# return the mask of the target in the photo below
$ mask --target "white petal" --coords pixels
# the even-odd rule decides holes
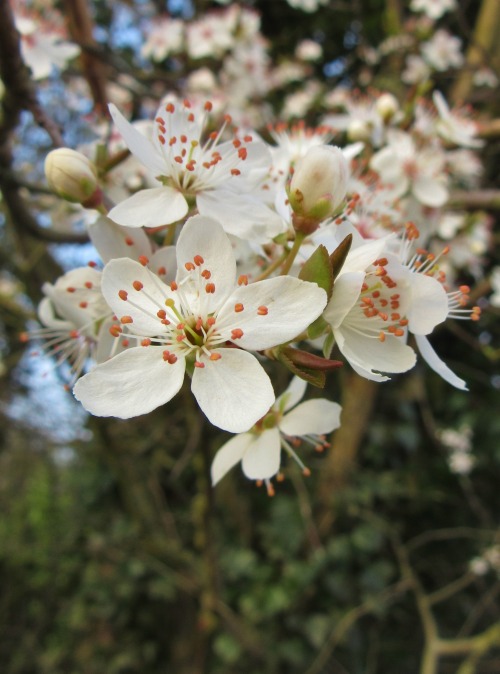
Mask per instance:
[[[108,214],[111,219],[122,226],[135,227],[159,227],[176,222],[184,217],[188,211],[188,205],[182,194],[171,187],[165,186],[141,190],[114,207]]]
[[[332,294],[324,313],[325,320],[335,329],[341,324],[348,313],[358,300],[365,277],[365,272],[348,272],[339,276],[335,281]]]
[[[281,445],[279,432],[277,428],[273,428],[265,431],[255,437],[242,459],[242,468],[244,473],[249,479],[262,480],[272,478],[279,470],[280,465]]]
[[[249,433],[243,433],[237,435],[232,438],[221,447],[215,456],[211,466],[211,473],[212,485],[215,486],[243,457],[249,446],[253,441],[255,436]]]
[[[232,329],[239,328],[243,330],[243,336],[238,341],[238,346],[248,349],[259,350],[271,347],[291,340],[307,328],[322,312],[326,304],[327,298],[325,291],[313,283],[309,283],[289,276],[281,276],[237,288],[220,310],[217,321],[217,329],[230,341]],[[242,304],[244,308],[241,312],[235,312],[235,304]],[[259,307],[265,307],[268,313],[264,315],[259,314]]]
[[[428,176],[419,176],[414,182],[412,188],[413,195],[423,204],[435,208],[442,206],[448,201],[448,191],[437,178]]]
[[[203,315],[211,313],[220,307],[234,288],[236,279],[236,261],[230,240],[219,223],[212,219],[198,215],[189,219],[183,227],[177,243],[177,262],[178,266],[177,279],[179,285],[188,277],[193,278],[193,282],[184,285],[183,290],[193,314],[199,313]],[[200,256],[204,259],[196,274],[186,271],[185,263],[193,263],[195,256]],[[215,292],[207,293],[205,289],[208,282],[215,286]],[[209,270],[211,278],[205,279],[199,274]]]
[[[292,378],[292,379],[287,389],[278,397],[274,406],[277,410],[281,408],[281,401],[284,401],[283,409],[279,410],[282,412],[286,412],[297,404],[301,400],[305,393],[307,386],[307,382],[296,376]]]
[[[201,214],[215,219],[220,222],[226,232],[245,240],[260,243],[267,243],[276,236],[286,231],[287,225],[279,215],[261,200],[250,194],[237,194],[227,189],[222,188],[200,194],[197,199],[197,206]]]
[[[148,413],[172,399],[182,386],[185,369],[185,359],[180,357],[174,365],[163,360],[163,348],[155,346],[148,347],[134,347],[97,366],[75,384],[73,391],[75,396],[89,412],[97,416],[112,416],[125,419]]]
[[[212,424],[229,432],[240,433],[246,431],[267,413],[275,400],[273,388],[268,376],[256,358],[250,353],[235,349],[225,348],[217,351],[222,357],[215,362],[204,358],[205,368],[195,368],[192,381],[192,391],[201,408]]]
[[[410,275],[411,291],[411,304],[407,314],[409,321],[408,327],[412,333],[424,335],[431,333],[434,327],[445,320],[449,312],[447,295],[442,285],[434,278],[419,273],[415,273]]]
[[[139,263],[126,258],[120,258],[109,262],[104,269],[101,289],[105,299],[119,319],[123,316],[131,316],[133,320],[133,332],[151,337],[163,334],[167,328],[161,324],[160,319],[157,315],[158,309],[165,309],[165,299],[173,297],[173,292],[151,271]],[[138,280],[144,287],[140,290],[136,290],[132,284]],[[123,300],[118,294],[124,290],[127,294],[127,299]]]
[[[114,104],[109,104],[109,110],[114,122],[128,147],[132,153],[142,164],[153,172],[153,174],[159,176],[165,174],[166,167],[161,155],[155,148],[152,142],[124,118]]]
[[[177,270],[176,251],[175,246],[166,246],[159,249],[150,257],[148,267],[165,282],[168,283],[172,282],[175,278]]]
[[[438,356],[425,336],[420,335],[416,335],[415,338],[420,353],[430,367],[446,381],[453,386],[462,390],[468,390],[466,383],[456,375],[452,371]]]
[[[337,403],[331,402],[325,399],[316,399],[303,402],[283,417],[279,425],[280,430],[286,434],[292,436],[299,436],[309,434],[322,434],[329,433],[340,426],[340,419],[341,407]]]
[[[88,230],[91,241],[97,250],[101,258],[105,263],[114,258],[129,257],[137,260],[140,255],[150,256],[152,251],[150,242],[145,232],[140,229],[124,227],[119,225],[107,217],[101,216],[95,222],[88,225]]]
[[[416,361],[415,352],[398,337],[387,335],[383,343],[377,338],[367,336],[354,330],[350,330],[346,325],[339,330],[335,330],[334,334],[339,348],[350,363],[355,364],[366,370],[387,373],[398,373],[405,372],[413,367]]]

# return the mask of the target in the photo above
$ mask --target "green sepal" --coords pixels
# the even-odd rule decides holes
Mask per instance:
[[[319,337],[324,334],[328,327],[328,323],[324,320],[322,316],[320,316],[308,327],[307,334],[309,339],[315,339]]]
[[[325,358],[329,358],[331,354],[333,347],[335,343],[335,339],[333,334],[331,331],[326,337],[326,338],[323,345],[323,354]]]
[[[329,257],[331,267],[332,279],[332,288],[334,281],[340,272],[344,264],[350,249],[352,242],[352,234],[348,234],[344,239]]]
[[[315,283],[321,288],[325,290],[329,300],[332,294],[334,277],[332,273],[332,269],[328,252],[325,246],[321,244],[309,258],[303,266],[299,274],[299,279],[306,281]]]

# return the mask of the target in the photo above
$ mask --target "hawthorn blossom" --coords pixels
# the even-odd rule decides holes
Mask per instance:
[[[341,407],[336,403],[323,399],[314,399],[298,404],[305,392],[308,383],[295,376],[285,392],[278,397],[270,410],[249,432],[237,435],[222,446],[217,453],[211,467],[212,485],[216,485],[234,465],[241,461],[244,474],[251,480],[265,480],[268,484],[268,488],[272,494],[269,480],[279,472],[282,448],[298,462],[302,469],[307,471],[292,447],[296,440],[302,440],[321,450],[325,445],[324,435],[331,432],[340,426]]]
[[[230,240],[217,222],[201,216],[195,216],[186,223],[177,242],[177,272],[175,281],[168,285],[146,267],[129,259],[112,259],[103,270],[102,292],[120,322],[115,325],[118,332],[124,326],[141,341],[141,346],[131,348],[97,367],[76,383],[74,393],[88,411],[98,416],[132,417],[146,413],[169,401],[181,388],[186,371],[191,376],[193,393],[204,413],[214,425],[232,432],[245,432],[268,411],[275,398],[270,379],[255,356],[246,350],[260,351],[291,340],[305,330],[321,313],[326,303],[326,293],[316,285],[286,276],[266,280],[247,285],[245,278],[236,279],[236,264]]]
[[[150,140],[143,135],[121,115],[115,106],[110,105],[110,112],[129,149],[156,177],[161,186],[139,191],[116,206],[109,213],[109,217],[120,225],[132,227],[157,227],[177,222],[188,214],[190,203],[195,202],[202,213],[205,196],[218,188],[239,180],[241,190],[250,189],[243,183],[245,178],[250,182],[266,173],[270,162],[269,149],[262,143],[252,143],[253,138],[248,134],[230,141],[220,142],[222,134],[230,120],[228,117],[220,130],[209,135],[207,142],[201,139],[212,105],[206,103],[200,119],[193,111],[188,100],[181,104],[169,101],[158,109],[155,119],[155,129]],[[228,205],[222,202],[221,209],[226,210]]]

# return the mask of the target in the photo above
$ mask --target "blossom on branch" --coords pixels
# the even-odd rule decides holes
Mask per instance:
[[[185,224],[177,243],[177,276],[169,286],[147,267],[128,259],[110,260],[103,273],[102,292],[118,319],[116,331],[124,325],[141,343],[96,368],[76,383],[74,393],[88,411],[98,416],[132,417],[146,413],[169,401],[181,388],[186,371],[192,379],[192,391],[202,410],[214,425],[232,432],[245,432],[266,413],[275,399],[270,379],[256,357],[248,351],[259,351],[290,341],[304,331],[322,312],[327,300],[326,293],[315,284],[284,276],[249,284],[244,276],[237,279],[235,258],[230,241],[218,222],[196,215]]]

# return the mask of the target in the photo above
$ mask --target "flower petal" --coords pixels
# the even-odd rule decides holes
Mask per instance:
[[[408,327],[411,333],[425,335],[431,333],[435,326],[443,322],[446,318],[449,311],[447,294],[442,285],[435,278],[418,273],[410,274],[411,302],[407,315],[409,322]]]
[[[124,316],[130,316],[133,320],[133,332],[151,337],[163,334],[166,330],[166,326],[162,324],[156,313],[161,309],[165,309],[165,299],[174,297],[172,291],[150,270],[139,263],[126,258],[122,258],[109,261],[104,270],[101,287],[102,292],[108,304],[119,319]]]
[[[159,227],[176,222],[184,217],[188,211],[188,205],[182,194],[171,187],[165,186],[141,190],[114,207],[108,214],[111,219],[120,225],[131,227]]]
[[[340,426],[340,420],[341,406],[336,403],[323,399],[314,399],[303,402],[283,417],[279,425],[280,430],[286,434],[292,436],[299,436],[309,434],[322,434],[329,433]]]
[[[277,428],[273,428],[265,431],[255,437],[253,441],[248,448],[242,459],[242,468],[244,473],[249,479],[260,480],[268,479],[276,475],[279,470],[281,453],[281,445],[279,432]]]
[[[219,223],[212,219],[199,215],[191,218],[187,221],[182,230],[177,243],[177,262],[178,266],[177,279],[179,286],[183,285],[183,294],[193,314],[205,315],[213,312],[220,307],[234,288],[236,277],[236,261],[230,240]],[[185,268],[186,263],[193,265],[196,256],[201,256],[203,263],[199,266],[196,276]],[[201,275],[208,272],[209,276],[205,278]],[[212,291],[207,292],[209,283]]]
[[[243,433],[237,435],[232,438],[221,447],[215,456],[211,466],[211,471],[212,485],[215,486],[243,457],[248,448],[254,440],[254,436],[249,433]]]
[[[275,409],[280,409],[282,400],[284,404],[281,412],[286,412],[297,404],[301,400],[305,393],[307,386],[307,382],[299,377],[294,376],[286,390],[276,399]]]
[[[341,324],[348,313],[358,300],[365,277],[365,273],[361,271],[357,272],[348,272],[340,275],[335,281],[332,294],[324,313],[325,320],[335,329]]]
[[[372,337],[351,329],[345,325],[333,332],[338,346],[344,356],[350,363],[370,372],[393,373],[405,372],[413,367],[416,361],[416,355],[412,348],[406,345],[402,339],[391,335],[387,335],[384,342],[379,341],[376,337]]]
[[[420,353],[430,367],[446,381],[454,387],[465,391],[468,390],[466,382],[453,373],[453,372],[439,357],[432,347],[428,339],[424,336],[420,335],[416,335],[415,338]]]
[[[129,257],[137,260],[140,255],[150,256],[152,251],[150,241],[146,233],[142,229],[124,227],[117,224],[107,217],[101,216],[95,222],[88,225],[88,230],[90,238],[104,263],[114,258]]]
[[[73,391],[75,396],[89,412],[97,416],[112,416],[125,419],[148,413],[172,399],[182,386],[185,370],[185,358],[179,358],[176,363],[171,364],[163,360],[163,348],[155,346],[134,347],[97,366],[75,384]]]
[[[195,368],[192,381],[192,391],[203,411],[213,425],[230,432],[239,433],[246,431],[268,412],[275,399],[274,393],[270,379],[258,361],[252,354],[236,349],[224,348],[212,352],[222,356],[218,361],[203,358],[204,368]]]
[[[439,180],[435,177],[420,175],[414,182],[412,188],[413,195],[423,204],[435,208],[443,206],[447,201],[449,196],[448,191]]]
[[[134,156],[146,167],[152,171],[154,175],[161,175],[165,174],[165,164],[160,153],[155,148],[152,142],[135,128],[132,124],[127,121],[114,104],[109,104],[109,110],[114,122],[128,147]]]
[[[231,341],[231,331],[236,328],[243,330],[243,336],[238,339],[238,346],[253,350],[262,350],[289,341],[301,333],[322,313],[327,301],[326,292],[314,283],[307,282],[288,276],[280,276],[237,288],[228,299],[220,311],[217,320],[217,328],[223,337]],[[244,307],[236,313],[235,307],[239,305]]]

